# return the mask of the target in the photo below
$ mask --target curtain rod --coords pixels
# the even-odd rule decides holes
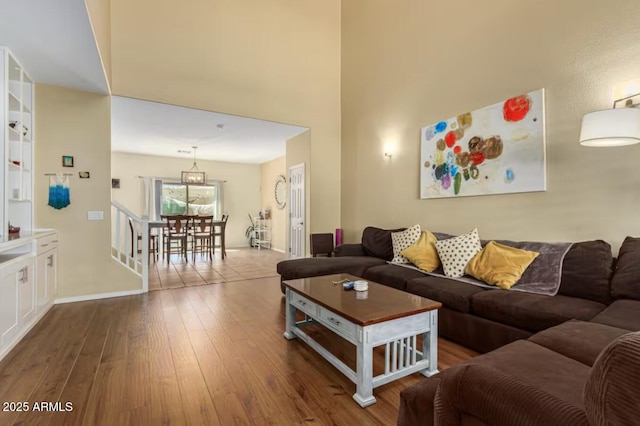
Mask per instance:
[[[75,174],[69,173],[46,173],[43,175],[48,176],[56,176],[60,174],[62,174],[64,176],[72,176]]]

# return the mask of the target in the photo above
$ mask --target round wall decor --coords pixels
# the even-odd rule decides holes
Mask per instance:
[[[275,201],[278,209],[283,209],[286,205],[286,179],[284,175],[280,175],[276,178],[275,187]]]

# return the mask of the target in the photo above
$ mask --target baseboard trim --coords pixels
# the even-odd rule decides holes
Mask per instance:
[[[136,290],[132,290],[116,292],[94,294],[61,298],[55,299],[55,304],[61,304],[78,302],[83,301],[97,300],[102,299],[135,295],[144,293],[142,289],[138,289]]]
[[[284,255],[285,251],[284,250],[275,248],[271,248],[271,250],[281,253],[283,253]]]

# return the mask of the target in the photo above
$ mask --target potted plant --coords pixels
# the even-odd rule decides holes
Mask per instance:
[[[250,218],[251,225],[246,228],[245,235],[248,240],[249,240],[250,246],[250,247],[254,247],[255,235],[255,224],[251,215],[249,214],[248,213],[249,220]]]

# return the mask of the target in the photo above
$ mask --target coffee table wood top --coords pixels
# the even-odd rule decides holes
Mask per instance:
[[[354,290],[343,291],[342,283],[336,285],[332,283],[343,280],[353,281],[363,279],[349,274],[335,274],[330,275],[282,281],[284,285],[303,296],[360,326],[366,326],[440,308],[442,303],[415,295],[368,280],[368,292],[358,292]]]

